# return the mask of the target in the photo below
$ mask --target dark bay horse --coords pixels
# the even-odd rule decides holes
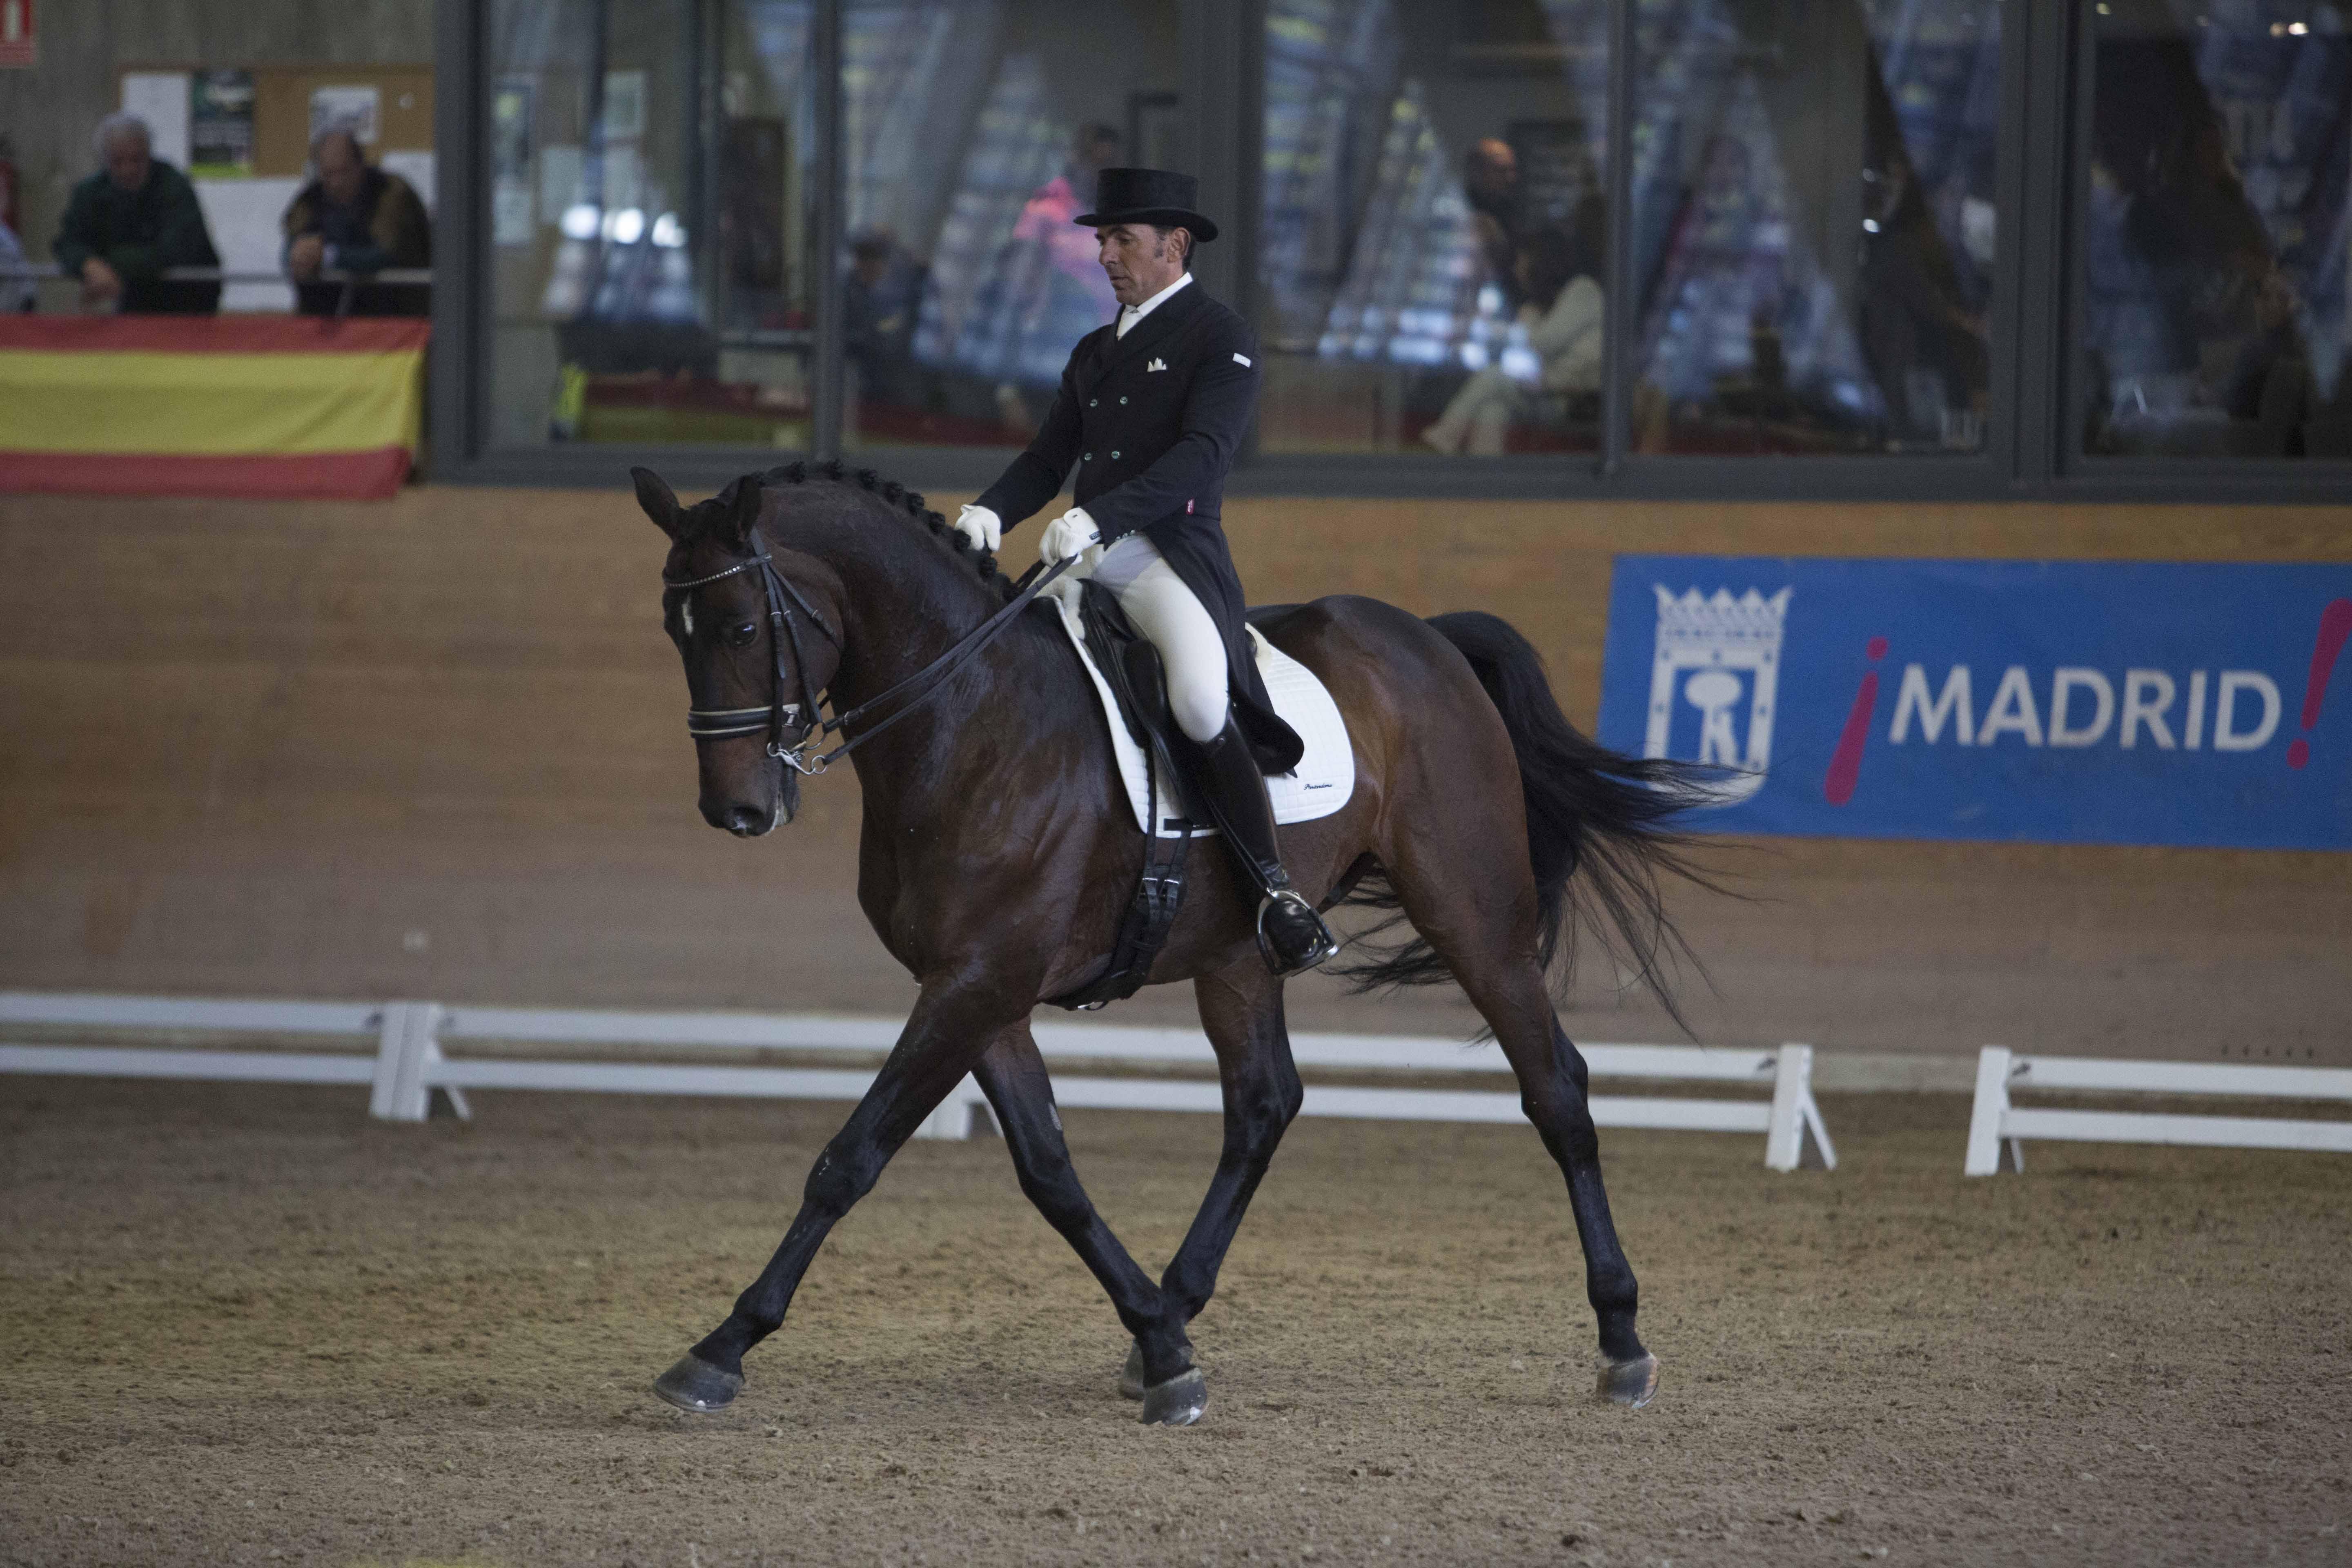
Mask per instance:
[[[1091,687],[1052,614],[1019,614],[901,723],[850,722],[865,808],[858,899],[876,932],[921,987],[909,1020],[872,1087],[815,1163],[783,1242],[725,1320],[656,1382],[660,1396],[690,1411],[718,1410],[741,1389],[743,1354],[781,1326],[798,1283],[831,1227],[873,1186],[891,1156],[968,1072],[975,1077],[1001,1125],[1023,1189],[1095,1273],[1133,1342],[1120,1386],[1152,1422],[1192,1423],[1207,1400],[1187,1333],[1303,1092],[1286,1037],[1282,986],[1262,962],[1245,893],[1222,853],[1193,855],[1194,883],[1150,983],[1192,981],[1224,1092],[1223,1149],[1197,1219],[1159,1281],[1145,1274],[1098,1216],[1075,1174],[1029,1019],[1035,1006],[1101,973],[1145,856]],[[1355,794],[1339,814],[1282,829],[1282,852],[1300,889],[1328,908],[1343,900],[1391,910],[1411,935],[1364,948],[1350,976],[1361,985],[1456,981],[1491,1027],[1519,1082],[1525,1111],[1565,1175],[1600,1331],[1599,1396],[1638,1408],[1654,1394],[1659,1367],[1636,1333],[1637,1285],[1610,1218],[1582,1059],[1558,1023],[1547,975],[1585,920],[1661,993],[1659,964],[1676,938],[1657,899],[1660,871],[1687,873],[1666,819],[1693,797],[1684,769],[1606,752],[1561,716],[1533,648],[1499,618],[1471,613],[1424,620],[1366,597],[1331,597],[1262,618],[1265,634],[1321,678],[1345,716],[1355,750]],[[668,538],[664,621],[685,662],[697,736],[702,816],[747,838],[790,820],[798,805],[798,743],[810,740],[821,692],[842,715],[922,671],[1005,607],[1013,587],[917,497],[867,473],[796,465],[741,479],[689,509],[650,470],[635,469],[639,503]]]

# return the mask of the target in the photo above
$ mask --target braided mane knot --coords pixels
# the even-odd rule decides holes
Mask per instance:
[[[902,510],[971,563],[982,583],[1008,601],[1014,592],[1013,583],[1003,574],[994,553],[983,550],[975,552],[965,533],[950,526],[940,512],[928,507],[925,497],[868,468],[847,470],[836,458],[816,463],[796,461],[746,477],[758,484],[801,484],[814,481],[854,483]]]

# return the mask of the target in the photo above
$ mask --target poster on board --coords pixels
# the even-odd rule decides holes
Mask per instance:
[[[381,89],[373,84],[320,86],[313,89],[310,100],[309,135],[312,142],[330,128],[340,126],[351,129],[362,144],[372,148],[380,142]]]
[[[190,86],[190,144],[188,174],[198,178],[246,178],[254,174],[255,86],[252,72],[240,69],[219,69],[194,72]]]
[[[1599,738],[1617,750],[1703,764],[1712,802],[1689,818],[1693,828],[1724,833],[2352,850],[2352,673],[2336,669],[2352,629],[2352,565],[1842,560],[1629,554],[1615,563],[1605,656]]]
[[[125,72],[121,79],[121,110],[140,118],[149,128],[152,153],[155,157],[184,170],[189,163],[191,81],[188,72]]]

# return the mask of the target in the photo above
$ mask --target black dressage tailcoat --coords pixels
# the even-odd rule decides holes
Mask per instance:
[[[1281,773],[1296,767],[1303,749],[1297,734],[1273,712],[1245,629],[1244,595],[1221,528],[1222,487],[1255,411],[1263,374],[1257,342],[1248,324],[1194,281],[1162,301],[1120,339],[1114,321],[1082,338],[1071,356],[1051,408],[1034,441],[977,502],[996,511],[1009,529],[1052,501],[1075,468],[1075,501],[1097,521],[1106,545],[1140,529],[1208,610],[1224,635],[1235,720],[1264,771]]]

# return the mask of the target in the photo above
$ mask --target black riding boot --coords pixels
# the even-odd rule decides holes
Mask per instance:
[[[1261,772],[1230,716],[1223,731],[1210,742],[1188,746],[1195,763],[1192,773],[1198,804],[1220,831],[1244,877],[1261,894],[1256,928],[1260,950],[1272,973],[1284,975],[1319,965],[1338,952],[1338,944],[1312,903],[1294,889],[1281,863],[1271,804]]]

